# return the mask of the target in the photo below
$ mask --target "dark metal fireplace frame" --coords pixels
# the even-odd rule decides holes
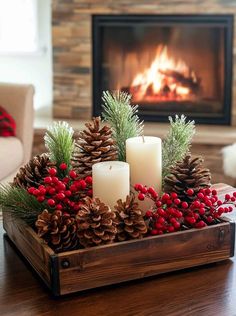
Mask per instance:
[[[233,28],[233,15],[206,15],[93,15],[92,20],[92,39],[93,47],[92,51],[93,55],[93,115],[96,116],[100,115],[102,110],[101,105],[102,83],[101,79],[102,73],[102,47],[101,43],[102,35],[102,28],[112,26],[127,26],[136,23],[148,25],[156,24],[155,25],[165,26],[201,23],[207,25],[223,26],[225,34],[224,39],[225,70],[224,75],[225,80],[223,96],[224,112],[219,114],[202,116],[197,114],[192,115],[187,114],[189,119],[194,119],[197,123],[231,125],[231,105],[232,83],[232,62]],[[157,121],[162,122],[167,121],[169,115],[163,113],[149,114],[144,114],[139,110],[139,117],[145,121]],[[168,113],[171,115],[175,113]]]

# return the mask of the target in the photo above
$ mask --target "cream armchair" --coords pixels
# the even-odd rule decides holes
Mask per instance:
[[[25,164],[30,158],[31,154],[33,137],[33,105],[34,87],[31,85],[9,84],[0,84],[0,105],[16,120],[16,137],[0,137],[0,182],[4,182],[11,181],[21,165]]]

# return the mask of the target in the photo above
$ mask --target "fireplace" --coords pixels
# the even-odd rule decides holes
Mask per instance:
[[[219,124],[230,124],[231,112],[232,66],[232,50],[233,16],[229,15],[128,15],[93,15],[93,114],[98,116],[101,112],[101,95],[103,90],[122,90],[132,94],[132,104],[139,104],[139,116],[146,121],[166,121],[169,115],[184,113],[198,123]]]

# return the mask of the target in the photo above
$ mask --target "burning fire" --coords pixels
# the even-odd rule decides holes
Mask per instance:
[[[133,96],[133,100],[136,101],[145,100],[150,102],[155,101],[167,101],[175,100],[175,101],[192,99],[198,91],[200,87],[200,79],[196,75],[194,71],[190,69],[183,60],[176,60],[169,55],[167,46],[158,45],[156,55],[149,68],[144,69],[144,70],[136,75],[131,84],[130,91]]]

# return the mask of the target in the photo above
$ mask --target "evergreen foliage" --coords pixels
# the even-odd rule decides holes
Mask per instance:
[[[166,138],[163,142],[162,151],[162,156],[163,166],[162,173],[163,179],[168,175],[172,166],[174,166],[177,161],[181,161],[186,155],[190,148],[192,139],[195,133],[195,121],[186,121],[186,117],[183,115],[180,116],[176,115],[175,118],[169,117],[170,124],[170,128]]]
[[[112,134],[113,138],[116,142],[118,150],[118,159],[125,162],[126,156],[125,143],[127,138],[139,136],[143,134],[143,122],[140,122],[139,118],[137,114],[138,110],[138,106],[133,106],[130,104],[131,96],[127,93],[118,91],[111,93],[108,91],[104,91],[102,98],[104,104],[102,105],[103,111],[102,116],[104,120],[110,124],[112,130]]]

